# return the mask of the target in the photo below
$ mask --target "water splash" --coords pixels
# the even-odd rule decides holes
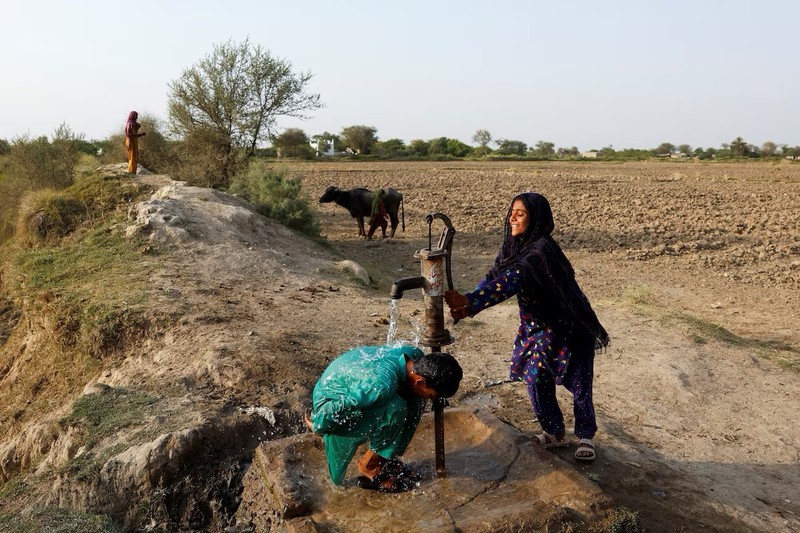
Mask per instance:
[[[265,407],[257,407],[253,406],[255,407],[239,408],[247,414],[257,414],[265,419],[274,427],[276,423],[274,412],[270,409]]]
[[[422,331],[423,327],[421,323],[417,318],[412,316],[409,321],[411,326],[411,337],[409,342],[416,346],[420,346],[421,339],[422,335]]]
[[[369,361],[378,360],[382,355],[382,349],[379,349],[376,351],[367,350],[365,346],[356,347],[358,348],[364,360]],[[367,376],[366,374],[362,377],[366,378]]]
[[[419,346],[422,333],[422,325],[418,319],[412,315],[409,319],[409,323],[411,327],[409,338],[402,337],[398,333],[401,316],[399,304],[400,299],[392,299],[390,303],[390,309],[389,326],[386,341],[386,345],[395,347],[406,344],[410,344],[414,346]]]

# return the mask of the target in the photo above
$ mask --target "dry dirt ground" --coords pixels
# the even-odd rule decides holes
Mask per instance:
[[[158,439],[126,450],[106,463],[89,491],[62,478],[39,503],[102,510],[124,524],[133,521],[129,501],[156,526],[208,524],[225,494],[235,493],[243,465],[257,441],[303,432],[300,416],[321,369],[337,354],[356,345],[386,342],[390,315],[389,289],[394,280],[420,274],[415,252],[428,246],[427,213],[443,212],[455,226],[452,267],[456,289],[470,290],[490,265],[501,242],[501,226],[511,196],[533,189],[550,198],[556,223],[556,234],[613,342],[596,360],[595,399],[598,416],[598,459],[590,466],[573,462],[574,446],[556,453],[596,483],[618,504],[636,510],[646,531],[800,531],[800,331],[800,165],[789,163],[463,163],[320,162],[281,165],[290,177],[301,177],[305,194],[315,201],[328,186],[373,188],[391,186],[403,193],[405,228],[392,239],[361,240],[349,213],[335,204],[316,204],[324,243],[315,243],[253,213],[241,200],[213,191],[171,183],[168,176],[139,175],[159,190],[150,201],[132,209],[129,231],[149,234],[157,251],[150,279],[158,313],[176,317],[87,385],[86,393],[100,384],[159,393],[163,412],[180,412],[182,417],[157,416],[150,422]],[[507,382],[507,361],[517,325],[516,304],[512,300],[448,328],[456,340],[447,349],[461,361],[466,375],[452,405],[484,409],[526,433],[539,432],[523,385]],[[46,446],[43,420],[32,429],[5,434],[0,446],[0,472],[5,480],[35,463],[39,472],[64,463],[76,453],[68,432]],[[413,341],[421,323],[421,296],[410,293],[397,303],[398,338]],[[232,465],[217,486],[192,487],[189,481],[198,469],[227,462]],[[33,349],[38,326],[33,323],[7,340],[7,350]],[[182,518],[155,487],[162,482],[197,497],[180,502]],[[570,424],[569,397],[559,394]],[[432,227],[434,242],[443,227]]]
[[[490,265],[501,241],[501,223],[510,198],[519,191],[536,190],[550,198],[556,222],[556,235],[576,268],[578,278],[613,339],[608,351],[596,358],[595,397],[599,420],[598,458],[592,466],[575,465],[620,504],[639,511],[642,525],[649,531],[800,531],[800,332],[800,166],[793,164],[650,163],[543,164],[539,163],[299,164],[287,168],[303,178],[303,188],[314,198],[328,186],[394,187],[404,194],[406,229],[393,240],[362,241],[356,237],[356,225],[343,208],[330,204],[319,205],[322,233],[341,254],[365,266],[373,277],[375,290],[359,305],[320,305],[309,319],[325,329],[330,346],[343,349],[361,342],[383,339],[391,280],[419,274],[415,251],[428,246],[425,214],[436,211],[448,214],[456,230],[453,247],[453,272],[456,289],[470,290]],[[508,302],[449,328],[456,340],[448,349],[461,360],[467,375],[453,404],[480,406],[524,431],[538,431],[522,384],[505,382],[508,356],[517,325],[516,302]],[[412,339],[418,301],[402,299],[399,308],[412,322],[406,327],[401,319],[399,335]],[[571,448],[558,453],[565,461],[573,462]],[[569,396],[560,395],[569,420]],[[433,225],[434,244],[441,229]]]

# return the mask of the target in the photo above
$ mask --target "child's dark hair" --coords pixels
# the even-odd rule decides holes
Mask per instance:
[[[413,372],[425,378],[427,385],[435,390],[439,396],[446,398],[453,396],[457,391],[463,376],[463,371],[456,359],[451,355],[447,353],[429,353],[414,361],[413,366]]]

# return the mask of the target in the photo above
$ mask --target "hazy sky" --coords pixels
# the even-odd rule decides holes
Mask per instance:
[[[295,71],[310,71],[314,75],[309,86],[326,104],[309,120],[279,119],[279,129],[301,127],[309,136],[353,125],[374,126],[381,140],[397,138],[407,141],[445,136],[470,144],[476,129],[487,129],[495,139],[512,139],[533,145],[542,140],[586,150],[592,148],[653,148],[663,142],[715,148],[740,136],[756,146],[768,141],[800,146],[800,73],[796,58],[800,45],[800,3],[796,0],[612,0],[604,2],[582,0],[400,1],[151,0],[124,2],[92,0],[0,0],[0,139],[10,140],[21,135],[50,135],[62,121],[89,139],[101,139],[120,131],[130,109],[167,118],[168,84],[226,40],[250,41],[291,62]]]

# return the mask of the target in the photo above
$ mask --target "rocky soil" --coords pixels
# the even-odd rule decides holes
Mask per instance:
[[[800,531],[800,416],[800,332],[800,165],[785,162],[774,164],[670,163],[354,163],[326,162],[281,164],[290,176],[301,177],[305,193],[314,201],[329,186],[394,187],[404,194],[405,228],[393,239],[359,240],[356,223],[342,207],[317,203],[324,242],[318,244],[256,215],[240,199],[172,182],[167,176],[141,175],[159,190],[149,202],[133,207],[127,232],[148,235],[157,251],[150,280],[159,314],[176,317],[86,384],[86,394],[108,387],[147,391],[159,395],[161,414],[148,421],[156,438],[110,458],[89,486],[60,475],[36,502],[104,512],[130,527],[170,530],[193,527],[214,530],[235,523],[237,496],[254,447],[260,441],[303,432],[300,416],[317,377],[329,360],[352,345],[382,343],[388,336],[391,281],[420,273],[414,252],[428,246],[427,213],[446,213],[456,228],[452,262],[455,287],[469,291],[489,267],[501,242],[501,223],[511,196],[532,189],[547,195],[553,207],[557,237],[575,266],[578,279],[613,339],[607,351],[596,359],[595,399],[599,417],[598,458],[592,465],[575,464],[570,447],[556,453],[595,483],[618,504],[636,510],[646,531]],[[538,432],[523,385],[507,382],[507,361],[517,324],[515,302],[507,302],[459,324],[447,324],[456,342],[447,348],[462,362],[466,376],[452,404],[487,410],[521,431]],[[40,475],[57,469],[79,452],[69,446],[69,436],[41,429],[55,423],[63,411],[0,442],[0,473],[5,481],[36,464]],[[421,295],[407,294],[398,304],[398,337],[412,341],[419,334]],[[5,347],[12,352],[38,332],[4,332]],[[569,397],[560,395],[569,422]],[[442,227],[430,229],[435,242]]]

